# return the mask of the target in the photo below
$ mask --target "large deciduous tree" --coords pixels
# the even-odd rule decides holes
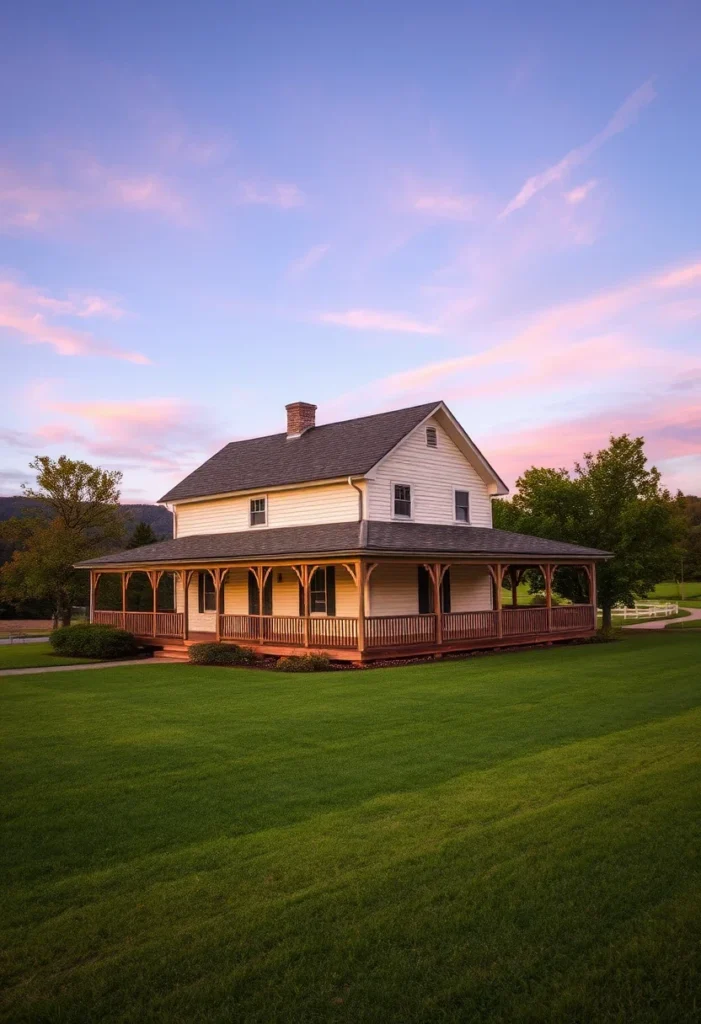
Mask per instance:
[[[611,612],[614,605],[645,596],[654,585],[669,576],[678,560],[680,542],[684,534],[683,496],[673,497],[661,484],[659,470],[647,465],[643,438],[624,435],[610,438],[609,446],[595,454],[586,453],[574,472],[532,467],[517,480],[517,492],[510,501],[498,500],[494,503],[494,525],[499,528],[598,548],[612,552],[614,557],[598,566],[598,600],[602,610],[604,628],[611,626]],[[575,597],[579,582],[573,573],[562,570],[556,575],[555,587],[563,597]]]
[[[108,471],[62,456],[56,460],[38,455],[29,466],[37,472],[36,487],[23,487],[24,495],[37,501],[41,514],[10,520],[3,525],[3,534],[17,546],[10,561],[0,569],[0,592],[9,600],[43,597],[52,599],[55,621],[70,625],[72,605],[86,593],[86,573],[72,568],[76,562],[92,557],[118,545],[123,535],[123,524],[119,506],[121,472]]]

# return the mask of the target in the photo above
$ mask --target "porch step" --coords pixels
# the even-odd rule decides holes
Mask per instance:
[[[153,655],[154,659],[165,659],[185,662],[189,661],[188,653],[187,649],[181,645],[164,645],[162,648],[154,650]]]

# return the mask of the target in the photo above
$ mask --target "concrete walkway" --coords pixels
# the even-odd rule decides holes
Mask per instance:
[[[53,673],[65,671],[86,670],[125,667],[123,666],[143,665],[184,664],[178,659],[156,658],[144,658],[131,660],[103,662],[42,667],[31,667],[0,670],[0,677],[44,673]]]
[[[626,625],[623,628],[627,630],[658,630],[663,629],[671,622],[676,622],[681,621],[688,622],[698,620],[701,628],[701,609],[694,609],[688,608],[686,609],[679,609],[688,612],[688,615],[676,618],[668,619],[660,619],[637,624]]]

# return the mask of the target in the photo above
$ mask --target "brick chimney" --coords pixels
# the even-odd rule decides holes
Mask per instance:
[[[315,413],[318,406],[303,402],[296,402],[286,405],[287,417],[287,438],[292,439],[298,437],[307,430],[315,427]]]

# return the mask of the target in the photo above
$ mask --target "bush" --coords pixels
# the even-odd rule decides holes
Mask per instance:
[[[326,671],[330,669],[330,659],[326,654],[316,653],[312,653],[302,656],[290,656],[280,658],[275,666],[277,670],[285,672],[307,672]]]
[[[200,665],[240,666],[253,664],[256,659],[255,653],[250,648],[218,642],[197,643],[189,647],[189,662]]]
[[[543,594],[536,594],[532,597],[531,606],[539,607],[546,606],[546,596]],[[554,607],[561,605],[561,601],[553,594],[551,597],[551,606]]]
[[[104,660],[130,657],[138,653],[139,647],[133,634],[111,626],[88,623],[62,627],[52,632],[49,639],[55,653],[67,656],[96,658]]]

